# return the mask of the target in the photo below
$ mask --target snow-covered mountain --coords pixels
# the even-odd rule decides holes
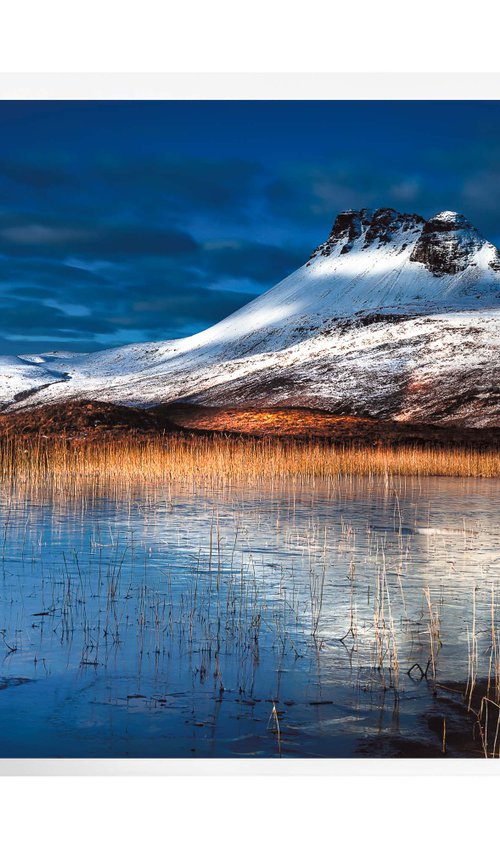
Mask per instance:
[[[5,410],[75,398],[87,398],[139,405],[183,400],[206,405],[257,406],[302,406],[395,419],[475,426],[500,425],[500,254],[462,215],[444,211],[426,221],[419,216],[381,209],[343,212],[337,216],[329,238],[315,250],[306,264],[253,302],[207,330],[187,338],[154,344],[136,344],[92,354],[53,353],[0,359],[0,400]]]

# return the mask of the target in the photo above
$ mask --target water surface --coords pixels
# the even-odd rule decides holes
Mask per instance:
[[[480,754],[477,746],[463,751],[452,743],[456,709],[436,695],[435,683],[467,682],[472,645],[478,679],[491,674],[492,632],[500,574],[499,481],[429,478],[388,481],[350,480],[337,485],[317,483],[256,491],[230,486],[218,490],[172,485],[114,489],[92,486],[65,500],[40,490],[3,491],[0,504],[0,757],[376,757],[397,754],[440,755],[442,717],[448,717],[448,755]]]

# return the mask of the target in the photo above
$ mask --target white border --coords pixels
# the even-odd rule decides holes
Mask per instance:
[[[235,776],[239,775],[280,777],[289,776],[307,776],[311,777],[332,776],[402,776],[415,775],[456,777],[461,776],[500,776],[500,760],[475,758],[453,759],[447,760],[438,758],[424,759],[382,759],[362,758],[348,759],[322,758],[306,759],[292,757],[283,759],[255,758],[196,758],[106,759],[76,758],[46,759],[40,758],[0,759],[0,776],[117,776]]]
[[[324,100],[500,100],[500,73],[204,73],[104,73],[0,73],[0,100]],[[162,775],[185,776],[322,776],[329,775],[352,776],[397,776],[418,775],[450,776],[500,776],[500,760],[464,759],[299,759],[130,759],[0,759],[0,776],[157,776]]]
[[[162,100],[302,100],[442,100],[500,100],[500,73],[269,73],[242,73],[60,73],[0,73],[0,99],[139,100],[143,99]]]

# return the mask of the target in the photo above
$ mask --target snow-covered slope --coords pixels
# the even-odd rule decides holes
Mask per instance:
[[[36,392],[44,386],[66,379],[62,371],[59,358],[54,372],[50,367],[50,360],[42,355],[28,355],[24,356],[0,356],[0,409],[28,397],[32,392]]]
[[[88,355],[51,354],[11,359],[0,366],[0,403],[15,408],[79,397],[141,405],[181,400],[220,405],[297,405],[410,420],[477,425],[500,424],[500,257],[496,248],[481,237],[477,230],[457,213],[443,212],[428,220],[387,209],[342,212],[337,218],[328,240],[316,249],[307,263],[272,289],[218,324],[192,337],[155,344],[132,345]]]

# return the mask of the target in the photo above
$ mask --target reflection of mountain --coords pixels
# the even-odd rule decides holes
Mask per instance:
[[[88,355],[53,354],[12,358],[0,363],[0,397],[5,405],[21,407],[80,397],[142,405],[179,400],[214,406],[298,406],[402,420],[478,426],[500,425],[500,254],[460,215],[445,211],[425,222],[421,217],[383,210],[340,213],[327,241],[313,252],[310,261],[271,290],[216,325],[189,338],[154,344],[133,345]]]

